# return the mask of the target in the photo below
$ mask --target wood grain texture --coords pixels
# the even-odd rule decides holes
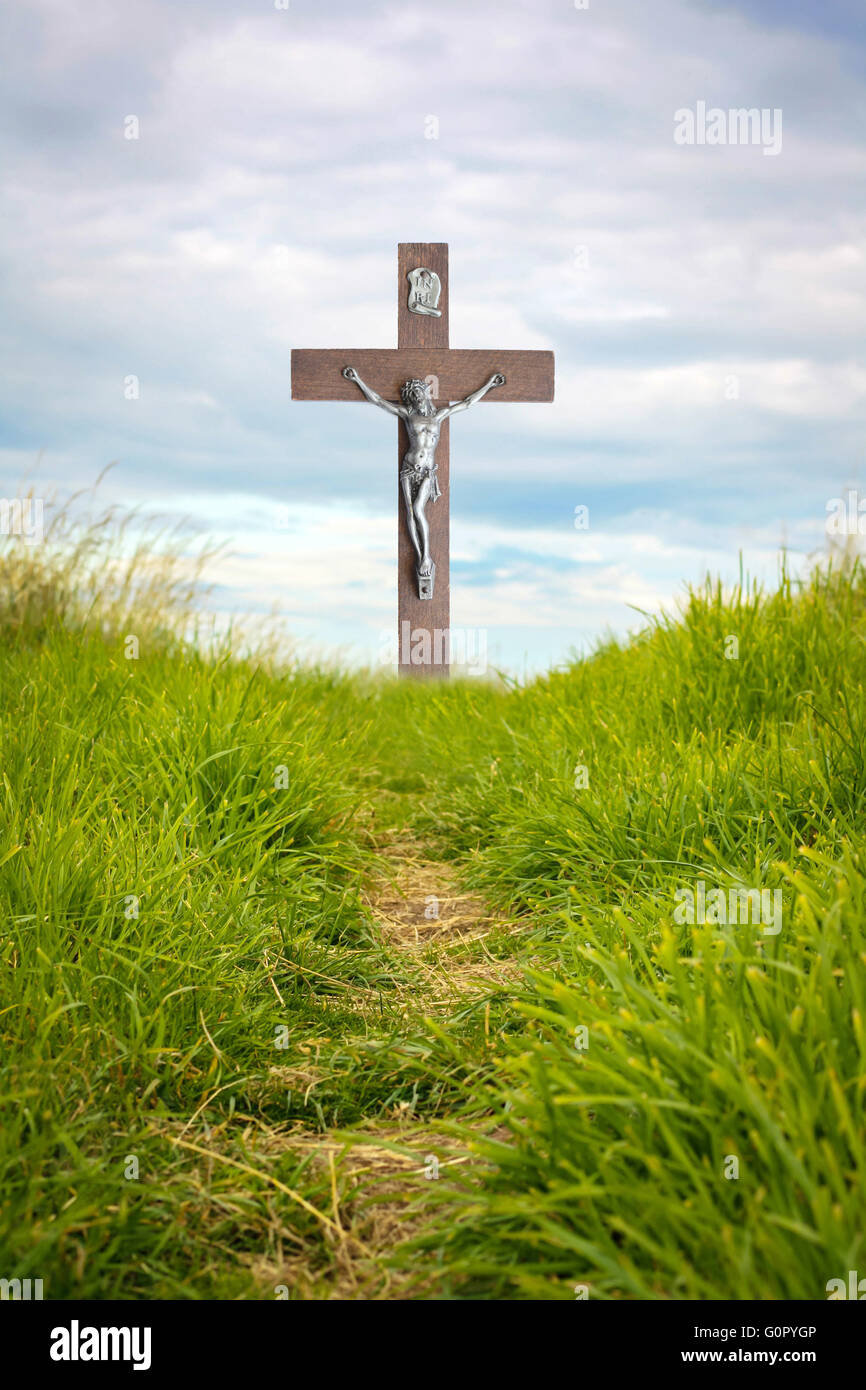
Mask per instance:
[[[398,273],[397,278],[398,310],[398,348],[449,348],[449,291],[448,248],[446,243],[399,243],[398,248]],[[423,267],[439,275],[441,283],[441,294],[439,302],[440,317],[421,315],[408,311],[408,298],[410,287],[407,275],[409,271]]]
[[[505,385],[490,392],[479,404],[484,407],[492,403],[552,401],[554,392],[554,355],[551,351],[489,350],[463,350],[438,347],[412,348],[401,349],[295,349],[291,353],[292,397],[297,400],[346,401],[357,403],[361,400],[357,387],[341,375],[343,366],[352,365],[369,385],[387,400],[398,401],[401,385],[411,377],[424,379],[431,374],[438,378],[437,405],[458,400],[480,387],[495,371],[502,371],[507,379]]]

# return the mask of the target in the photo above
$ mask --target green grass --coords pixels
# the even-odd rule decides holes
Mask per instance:
[[[577,1284],[602,1298],[824,1298],[827,1280],[864,1266],[864,1110],[866,585],[855,564],[767,594],[707,586],[676,616],[521,689],[481,681],[429,687],[238,657],[183,641],[197,593],[169,552],[118,568],[111,518],[85,536],[30,550],[12,538],[0,556],[0,1121],[0,1277],[43,1277],[48,1298],[271,1298],[280,1281],[302,1298],[346,1292],[347,1251],[375,1294],[388,1278],[423,1297],[574,1298]],[[512,961],[518,972],[448,1003],[429,995],[424,957],[386,945],[363,900],[395,827],[458,872],[518,929],[462,951]],[[439,1183],[410,1180],[388,1195],[415,1216],[407,1244],[368,1249],[363,1202],[344,1161],[329,1169],[308,1139],[383,1133],[399,1114],[405,1131],[438,1129],[469,1158]],[[697,884],[782,891],[782,929],[678,921],[676,892]]]

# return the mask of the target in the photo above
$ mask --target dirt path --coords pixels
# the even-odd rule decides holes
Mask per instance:
[[[447,1177],[450,1170],[478,1161],[461,1143],[415,1118],[407,1104],[403,1115],[395,1111],[393,1122],[369,1122],[357,1127],[360,1137],[348,1147],[342,1138],[306,1133],[290,1137],[290,1146],[328,1169],[331,1178],[334,1272],[324,1285],[310,1285],[303,1260],[282,1260],[281,1283],[290,1277],[303,1297],[397,1299],[411,1296],[409,1278],[384,1271],[382,1259],[424,1223],[423,1200],[428,1181]],[[490,913],[480,898],[461,889],[452,865],[430,859],[418,842],[396,839],[383,849],[386,870],[364,895],[370,915],[388,949],[410,953],[419,984],[413,1001],[432,1016],[451,1012],[462,1003],[516,982],[522,977],[510,958],[491,953],[489,944],[518,929]],[[421,1197],[421,1211],[409,1209],[399,1196]],[[256,1275],[269,1282],[272,1270],[258,1267]]]
[[[453,864],[428,858],[423,845],[407,840],[394,840],[385,847],[382,855],[391,868],[391,878],[384,877],[366,893],[366,902],[386,944],[411,953],[427,967],[431,992],[430,1003],[440,1002],[440,989],[444,988],[447,996],[518,980],[520,973],[510,961],[492,953],[487,943],[493,938],[499,944],[504,936],[518,932],[516,927],[489,910],[481,898],[460,888]]]

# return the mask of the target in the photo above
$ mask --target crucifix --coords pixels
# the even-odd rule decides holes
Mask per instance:
[[[449,417],[481,401],[548,402],[554,398],[554,357],[551,351],[452,350],[449,346],[448,293],[448,249],[445,243],[401,243],[398,247],[398,349],[295,349],[290,356],[293,400],[359,401],[365,398],[398,419],[398,487],[398,665],[401,673],[420,677],[447,676],[449,667],[450,594],[449,577]]]

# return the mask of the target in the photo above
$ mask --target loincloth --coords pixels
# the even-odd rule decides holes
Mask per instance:
[[[400,471],[400,480],[409,480],[414,487],[419,487],[426,477],[430,477],[432,483],[430,497],[431,502],[437,500],[441,493],[438,482],[437,470],[438,466],[436,462],[431,465],[408,464],[404,462]]]

